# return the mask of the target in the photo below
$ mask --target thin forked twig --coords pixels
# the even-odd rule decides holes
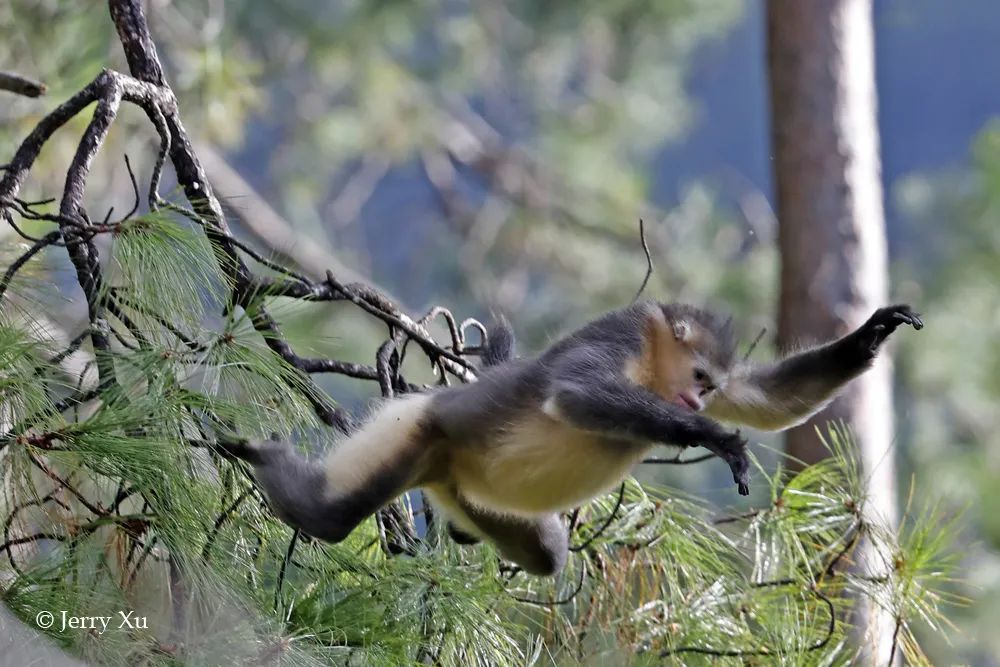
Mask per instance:
[[[752,341],[743,357],[744,364],[749,358],[765,334],[768,328],[763,327],[753,341]]]
[[[12,72],[0,72],[0,90],[4,90],[24,96],[34,98],[43,95],[47,92],[47,86],[43,83]]]
[[[632,301],[634,303],[638,300],[644,291],[653,273],[653,264],[649,247],[646,238],[644,224],[644,220],[640,217],[639,224],[640,241],[647,263],[647,269],[643,280]]]
[[[690,653],[720,657],[735,657],[768,656],[779,655],[778,651],[766,648],[752,649],[717,649],[705,647],[688,646],[671,649],[666,649],[660,652],[660,658],[685,653]],[[805,652],[812,652],[824,648],[832,639],[836,631],[836,611],[833,601],[825,594],[813,585],[807,590],[826,606],[829,618],[827,627],[824,636],[806,648]],[[776,587],[794,584],[795,580],[780,580],[771,582],[762,582],[754,584],[754,588],[769,587]]]
[[[572,545],[569,547],[570,551],[577,552],[582,551],[587,548],[610,527],[623,503],[625,491],[626,482],[621,483],[616,503],[603,524],[579,545]]]
[[[567,604],[573,601],[579,594],[582,590],[587,574],[587,570],[585,565],[581,565],[579,579],[573,590],[564,597],[546,600],[541,600],[519,596],[507,590],[506,592],[516,601],[537,606],[557,606]]]

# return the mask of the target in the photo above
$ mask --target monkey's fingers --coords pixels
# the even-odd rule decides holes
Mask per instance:
[[[744,496],[749,494],[749,461],[747,455],[742,452],[733,456],[728,462],[732,471],[734,481],[737,485],[739,494]]]
[[[916,330],[922,329],[924,325],[919,313],[915,313],[908,308],[904,310],[893,312],[893,317],[904,323],[911,325]]]
[[[919,314],[915,312],[912,307],[907,304],[895,304],[882,308],[878,309],[869,321],[870,324],[879,323],[887,325],[890,330],[893,330],[901,324],[909,324],[916,329],[923,328],[923,322]]]
[[[900,325],[908,324],[916,330],[922,329],[924,325],[919,313],[916,313],[908,304],[895,304],[877,310],[861,328],[859,341],[864,349],[873,356],[882,344]]]

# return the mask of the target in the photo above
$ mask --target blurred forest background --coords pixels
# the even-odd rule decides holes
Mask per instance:
[[[217,0],[153,0],[146,11],[187,126],[237,233],[261,251],[286,260],[317,277],[330,265],[370,279],[415,312],[437,302],[484,320],[497,311],[511,317],[523,350],[536,350],[558,333],[630,300],[645,271],[636,223],[643,217],[656,269],[646,295],[723,305],[733,311],[745,342],[769,326],[760,354],[769,353],[777,302],[777,261],[762,2],[733,0],[638,0],[471,3],[390,0],[237,2]],[[960,543],[962,583],[956,591],[973,602],[949,613],[957,627],[948,644],[932,637],[928,649],[934,663],[1000,664],[1000,437],[1000,111],[1000,5],[992,0],[876,0],[874,14],[879,117],[893,299],[914,303],[929,325],[920,335],[899,336],[896,351],[896,462],[903,505],[912,479],[949,512],[965,511]],[[0,68],[31,75],[49,85],[46,99],[0,98],[0,156],[8,156],[43,113],[87,83],[108,62],[127,72],[107,11],[67,0],[11,0],[0,5]],[[379,332],[370,321],[296,304],[281,313],[290,341],[314,353],[361,360]],[[143,174],[154,157],[155,137],[139,110],[126,108],[95,165],[90,189],[126,211],[133,195],[119,156],[127,152]],[[26,196],[57,193],[84,117],[48,144]],[[643,477],[729,501],[730,483],[720,466],[644,471]],[[370,388],[336,376],[321,381],[335,396],[362,404]],[[46,314],[69,331],[87,316],[83,304],[52,303]],[[71,266],[55,261],[40,265],[47,279],[70,282]],[[10,262],[17,245],[2,243],[0,265]]]

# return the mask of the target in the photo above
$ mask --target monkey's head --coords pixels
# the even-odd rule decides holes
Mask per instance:
[[[721,316],[711,311],[681,304],[661,305],[667,328],[660,346],[661,350],[657,360],[660,392],[669,400],[694,411],[701,411],[713,397],[716,391],[725,385],[733,365],[735,353],[735,338],[731,318]]]

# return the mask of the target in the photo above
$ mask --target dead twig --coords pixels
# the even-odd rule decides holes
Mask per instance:
[[[0,90],[5,90],[20,95],[33,98],[43,95],[47,92],[47,86],[43,83],[15,73],[0,71]]]

